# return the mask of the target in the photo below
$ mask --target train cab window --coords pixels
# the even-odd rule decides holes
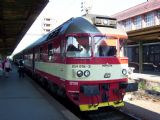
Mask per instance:
[[[117,43],[117,39],[111,37],[101,36],[95,36],[94,39],[95,48],[94,51],[94,56],[99,57],[114,56],[116,56],[117,52],[117,48],[116,47]]]
[[[125,40],[121,39],[119,40],[120,48],[120,54],[119,52],[120,57],[124,57],[126,52],[125,49],[124,45],[125,47]]]
[[[90,43],[91,39],[89,36],[70,36],[66,38],[67,42],[66,43],[66,56],[69,57],[90,57],[91,55],[91,44],[90,46],[91,42]]]

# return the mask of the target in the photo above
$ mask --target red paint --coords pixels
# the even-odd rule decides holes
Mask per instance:
[[[95,58],[91,57],[93,58],[87,58],[89,59],[85,58],[66,58],[66,63],[69,64],[128,64],[128,58],[124,58],[112,57],[104,58],[106,57],[102,58],[104,57],[98,58],[99,57]]]
[[[61,80],[60,78],[47,73],[39,70],[35,70],[35,73],[44,78],[48,80],[50,80],[54,83],[55,83],[61,87],[63,87],[64,89],[65,85],[65,81]]]
[[[105,94],[108,96],[108,101],[115,101],[122,100],[124,95],[124,89],[119,89],[119,83],[123,82],[127,82],[127,79],[119,79],[117,80],[112,80],[100,81],[102,80],[96,81],[71,81],[73,82],[71,85],[70,81],[66,81],[66,88],[68,97],[76,104],[78,105],[83,104],[91,104],[91,102],[95,103],[95,104],[99,102],[102,102],[102,94],[106,93]],[[80,90],[80,86],[82,86],[83,85],[99,85],[100,91],[100,95],[92,97],[85,96]],[[103,84],[105,83],[109,84],[109,89],[110,90],[106,91],[102,89],[102,84]],[[73,99],[78,93],[79,97],[79,102]],[[74,85],[74,83],[78,82],[76,83],[79,83]]]

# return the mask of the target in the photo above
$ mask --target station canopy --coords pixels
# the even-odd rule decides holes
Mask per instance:
[[[157,26],[153,26],[147,27],[142,29],[134,30],[127,32],[129,38],[128,42],[145,42],[143,43],[148,42],[146,43],[152,42],[156,42],[158,41],[159,43],[160,39],[160,25],[155,25]]]
[[[11,55],[14,50],[20,41],[31,26],[32,24],[47,4],[49,0],[1,0],[0,3],[0,56],[7,55]]]

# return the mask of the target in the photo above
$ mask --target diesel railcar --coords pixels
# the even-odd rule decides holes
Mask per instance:
[[[117,22],[115,18],[105,16],[88,14],[81,17],[72,18],[67,21],[41,38],[31,45],[24,50],[21,55],[23,54],[24,64],[27,71],[31,73],[33,77],[37,78],[42,84],[52,91],[67,97],[83,111],[97,110],[98,108],[108,106],[119,107],[124,105],[123,99],[128,82],[127,76],[128,72],[128,58],[124,56],[124,45],[127,35],[125,31],[117,26]]]

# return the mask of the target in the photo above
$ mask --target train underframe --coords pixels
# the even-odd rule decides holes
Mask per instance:
[[[85,111],[96,110],[100,107],[111,106],[115,107],[119,107],[124,106],[123,98],[125,94],[125,90],[127,86],[127,80],[125,79],[121,79],[123,80],[102,81],[88,82],[71,81],[73,82],[67,81],[66,84],[66,91],[67,95],[75,104],[79,106],[81,111]]]
[[[38,80],[41,84],[44,87],[48,89],[52,92],[57,94],[63,97],[66,96],[74,103],[79,107],[81,111],[87,111],[96,110],[100,108],[100,107],[111,106],[116,107],[120,107],[124,106],[123,98],[125,94],[125,90],[127,86],[127,79],[110,80],[100,81],[102,80],[96,81],[72,81],[64,80],[54,76],[49,75],[40,71],[35,74],[32,74],[32,76]],[[47,77],[42,77],[42,76],[46,76]]]

